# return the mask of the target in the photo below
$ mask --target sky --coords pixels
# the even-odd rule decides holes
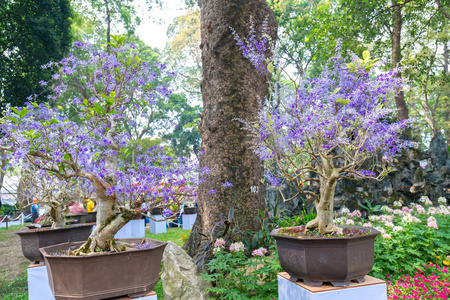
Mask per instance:
[[[168,26],[171,24],[176,17],[184,14],[187,10],[184,0],[165,0],[162,9],[154,7],[148,12],[148,6],[146,5],[144,0],[140,0],[137,5],[137,9],[141,22],[140,26],[137,29],[138,36],[148,45],[162,50],[168,40],[166,34]]]

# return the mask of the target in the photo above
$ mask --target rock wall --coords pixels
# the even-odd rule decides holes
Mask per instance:
[[[413,202],[417,202],[421,196],[428,196],[435,204],[439,197],[446,197],[449,204],[450,202],[450,156],[447,155],[447,146],[444,138],[440,133],[431,141],[429,151],[422,151],[418,149],[411,148],[405,151],[401,157],[396,158],[391,166],[394,171],[387,176],[383,181],[379,182],[375,180],[350,180],[344,179],[339,181],[336,188],[335,201],[335,209],[338,209],[344,205],[350,209],[361,209],[360,204],[366,204],[365,200],[367,200],[374,206],[378,204],[385,205],[392,204],[393,201],[400,200],[405,204],[409,204]],[[293,214],[299,214],[301,207],[304,202],[310,209],[314,204],[303,196],[296,197],[293,201],[283,203],[278,191],[270,188],[266,188],[266,203],[272,207],[278,202],[278,208],[284,209]],[[285,187],[282,191],[287,199],[291,195],[295,195],[295,191],[289,189]]]

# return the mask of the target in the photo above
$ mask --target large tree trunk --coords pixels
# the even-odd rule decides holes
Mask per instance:
[[[401,40],[402,18],[402,8],[400,4],[398,4],[398,0],[392,0],[393,21],[392,38],[392,67],[394,68],[398,67],[400,63],[402,58],[401,51]],[[409,113],[407,105],[404,99],[404,94],[403,89],[395,98],[395,100],[400,120],[405,120],[409,118]],[[398,77],[402,76],[399,72]]]
[[[204,253],[200,247],[201,237],[198,232],[208,232],[220,219],[220,215],[226,216],[230,208],[234,208],[233,222],[240,225],[241,230],[255,231],[259,229],[255,218],[258,209],[265,210],[264,188],[261,182],[263,178],[263,165],[259,158],[251,149],[250,138],[237,118],[253,121],[257,115],[259,100],[263,101],[267,94],[269,77],[258,73],[248,59],[244,58],[232,35],[231,27],[242,37],[247,37],[251,16],[259,33],[264,19],[268,18],[270,36],[275,40],[277,28],[275,16],[264,0],[225,1],[221,0],[203,0],[201,10],[201,43],[203,70],[202,90],[203,106],[201,125],[202,146],[201,166],[210,167],[211,173],[206,177],[206,181],[199,186],[198,199],[199,212],[191,235],[185,246],[191,256],[196,256]],[[223,188],[222,183],[231,182],[233,187]],[[209,192],[216,189],[216,193]]]

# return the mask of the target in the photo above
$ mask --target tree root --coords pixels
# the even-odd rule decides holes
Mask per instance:
[[[316,218],[312,220],[306,224],[305,230],[308,231],[316,229],[318,230],[320,234],[324,234],[333,233],[341,234],[343,233],[343,229],[339,227],[332,223],[327,226],[324,224],[320,224],[319,219],[317,216]]]

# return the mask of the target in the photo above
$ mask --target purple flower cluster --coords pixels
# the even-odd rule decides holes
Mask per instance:
[[[302,81],[296,93],[284,95],[279,104],[261,105],[257,121],[253,122],[242,121],[254,140],[253,150],[269,165],[278,165],[277,173],[268,174],[267,178],[271,185],[277,186],[281,184],[280,176],[289,181],[295,181],[296,187],[302,187],[312,179],[309,174],[314,173],[321,177],[335,170],[339,176],[349,178],[381,178],[387,174],[388,170],[384,168],[385,164],[366,170],[361,169],[362,164],[376,153],[381,153],[384,160],[388,161],[410,145],[407,141],[400,139],[400,134],[411,121],[395,121],[393,105],[394,98],[402,88],[402,79],[397,77],[397,70],[392,70],[378,75],[361,65],[359,58],[354,56],[351,64],[346,64],[341,57],[338,48],[336,56],[329,67],[325,68],[318,78]],[[247,49],[243,48],[244,56],[249,55]]]
[[[38,100],[39,95],[32,96],[26,106],[21,108],[10,107],[5,113],[5,121],[1,125],[0,148],[8,151],[6,157],[10,166],[21,165],[25,168],[32,167],[46,172],[66,181],[77,180],[85,190],[95,191],[101,206],[103,198],[114,198],[116,207],[122,212],[141,209],[133,204],[147,202],[151,206],[167,206],[173,203],[178,203],[187,197],[195,200],[197,187],[200,182],[199,176],[208,172],[207,168],[200,170],[197,162],[182,158],[169,157],[160,146],[151,148],[143,155],[137,156],[132,162],[129,158],[132,136],[126,128],[140,126],[141,119],[147,121],[149,112],[154,112],[159,108],[156,104],[157,99],[167,99],[171,91],[163,84],[167,68],[161,64],[151,65],[139,59],[132,46],[112,48],[110,53],[95,50],[87,43],[75,42],[75,46],[80,48],[80,57],[71,54],[58,64],[52,62],[43,68],[59,66],[60,72],[53,75],[51,81],[39,83],[48,87],[52,99],[71,99],[70,104],[74,112],[78,112],[79,122],[72,121],[64,110],[51,107],[49,104],[37,104],[31,101]],[[82,85],[84,90],[82,98],[74,96],[72,89],[74,81],[77,85]]]

